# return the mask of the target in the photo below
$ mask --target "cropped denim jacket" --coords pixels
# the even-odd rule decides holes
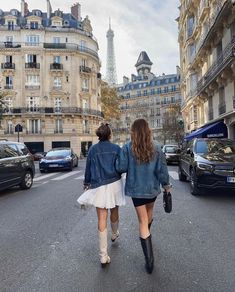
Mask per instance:
[[[164,187],[169,185],[169,177],[166,160],[164,155],[161,150],[160,146],[156,146],[156,154],[153,160],[147,163],[138,164],[132,152],[131,147],[131,142],[124,145],[118,158],[116,161],[116,167],[117,171],[122,173],[126,173],[125,195],[137,198],[152,198],[156,196],[161,192],[160,185]]]
[[[115,162],[119,154],[121,149],[118,145],[114,144],[109,141],[99,141],[98,143],[92,146],[89,150],[86,165],[84,184],[84,186],[88,186],[91,188],[96,188],[102,185],[105,185],[116,181],[120,179],[121,175],[117,171],[115,168]]]

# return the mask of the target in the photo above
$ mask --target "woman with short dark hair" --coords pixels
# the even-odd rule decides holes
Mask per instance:
[[[131,141],[125,145],[123,147],[119,157],[116,162],[116,170],[122,173],[126,172],[126,176],[125,195],[131,197],[136,211],[139,223],[139,231],[141,244],[145,258],[146,264],[145,266],[148,273],[152,273],[154,265],[154,260],[150,230],[153,219],[153,211],[154,203],[159,193],[161,192],[160,185],[168,192],[170,188],[168,171],[165,157],[161,150],[161,147],[154,145],[152,138],[152,133],[146,120],[142,119],[136,119],[131,127]]]
[[[125,199],[121,177],[120,173],[117,172],[115,168],[115,162],[120,152],[120,147],[117,145],[110,142],[111,134],[111,129],[108,124],[102,124],[95,132],[99,139],[98,143],[90,147],[87,157],[84,184],[84,188],[86,191],[78,198],[78,202],[82,205],[92,205],[96,207],[98,220],[99,245],[100,251],[100,261],[103,267],[111,261],[107,250],[107,225],[108,209],[111,209],[110,219],[112,232],[111,237],[113,243],[119,236],[118,223],[119,225],[119,212],[118,207],[125,204]]]

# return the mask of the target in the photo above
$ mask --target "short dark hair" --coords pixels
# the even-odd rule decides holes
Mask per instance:
[[[109,124],[105,123],[107,124],[103,124],[103,122],[100,127],[96,130],[96,134],[98,137],[100,141],[105,141],[110,139],[111,134],[111,130],[109,126]]]

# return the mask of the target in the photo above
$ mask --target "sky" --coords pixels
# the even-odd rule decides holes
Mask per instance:
[[[121,83],[124,75],[128,77],[132,74],[136,74],[135,64],[141,51],[146,51],[151,61],[153,62],[152,71],[157,76],[163,73],[168,74],[176,73],[176,66],[179,65],[179,48],[177,40],[178,36],[178,26],[175,20],[179,14],[178,5],[179,7],[179,0],[105,0],[80,0],[81,8],[81,15],[84,19],[87,14],[92,24],[94,36],[98,39],[99,49],[99,56],[102,64],[101,73],[105,78],[106,68],[107,42],[106,35],[109,24],[109,16],[111,19],[111,26],[114,33],[114,44],[116,67],[118,83]],[[50,0],[53,11],[59,8],[66,13],[70,12],[70,8],[77,0]],[[4,11],[8,11],[13,8],[20,10],[20,0],[10,0],[6,1],[0,0],[0,8]],[[46,0],[26,0],[29,6],[30,11],[37,8],[46,13]]]

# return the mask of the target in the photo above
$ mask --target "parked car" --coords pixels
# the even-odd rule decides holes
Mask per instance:
[[[38,161],[42,159],[44,157],[46,157],[44,156],[48,153],[46,152],[37,152],[33,154],[34,161]]]
[[[78,166],[78,157],[71,148],[55,148],[47,152],[46,156],[39,161],[39,168],[42,173],[50,170],[67,169],[72,170],[73,168]]]
[[[229,139],[207,138],[196,138],[186,143],[183,147],[181,153],[178,171],[180,181],[186,181],[188,177],[190,181],[191,192],[194,196],[200,194],[202,191],[207,189],[212,190],[218,189],[231,190],[235,190],[235,142]]]
[[[10,187],[19,185],[21,189],[28,189],[32,186],[35,173],[35,169],[34,162],[33,158],[25,144],[16,142],[6,141],[0,141],[0,190],[6,189]]]
[[[180,150],[178,146],[176,145],[171,145],[167,144],[163,146],[162,150],[165,155],[167,163],[177,163],[177,164],[179,163],[180,155]]]

